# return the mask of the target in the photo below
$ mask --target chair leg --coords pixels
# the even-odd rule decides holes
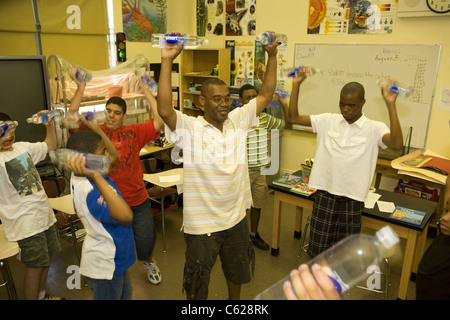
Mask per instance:
[[[74,249],[76,253],[79,264],[81,263],[81,259],[78,247],[77,237],[76,236],[75,229],[73,223],[72,217],[70,214],[69,219],[69,221],[70,229],[74,246]]]
[[[6,259],[0,261],[0,267],[3,277],[5,281],[3,284],[0,284],[0,287],[5,286],[7,290],[9,299],[12,300],[16,300],[18,299],[17,294],[12,275],[10,270],[9,265]]]
[[[385,300],[388,300],[389,297],[388,296],[389,291],[391,274],[390,265],[390,261],[389,257],[384,259],[385,263],[385,288],[384,292]]]
[[[161,211],[162,225],[163,243],[163,252],[166,252],[166,248],[165,233],[165,215],[164,200],[165,196],[164,195],[164,189],[165,188],[161,187]]]
[[[299,250],[298,257],[299,258],[301,257],[303,252],[307,252],[307,250],[308,244],[305,245],[307,233],[308,233],[308,229],[310,224],[310,216],[308,216],[307,219],[304,230],[303,231],[301,245]]]

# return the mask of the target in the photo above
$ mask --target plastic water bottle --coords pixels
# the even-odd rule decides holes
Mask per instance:
[[[158,89],[158,85],[156,81],[155,81],[144,72],[144,70],[140,69],[136,69],[135,71],[135,75],[146,85],[145,87],[151,92],[153,96],[156,96],[157,94]]]
[[[54,150],[49,152],[49,157],[53,164],[61,168],[66,169],[66,159],[73,156],[78,153],[82,153],[86,159],[85,167],[90,170],[97,171],[103,175],[106,175],[109,171],[111,165],[110,160],[107,156],[81,152],[66,148],[59,148],[61,149]]]
[[[107,111],[105,110],[101,110],[103,111],[85,112],[79,114],[75,112],[68,112],[66,116],[63,121],[66,128],[72,129],[76,129],[80,126],[81,122],[80,120],[82,116],[83,117],[88,121],[96,120],[97,124],[101,124],[105,122],[107,117]]]
[[[308,67],[300,66],[298,67],[287,67],[280,69],[280,76],[284,78],[287,77],[295,77],[299,76],[301,70],[303,69],[305,73],[308,77],[313,75],[320,71],[320,69],[312,67]]]
[[[160,34],[152,34],[151,39],[152,47],[157,48],[165,48],[165,43],[170,44],[175,44],[179,45],[181,41],[184,41],[184,49],[195,49],[199,47],[208,45],[208,40],[199,37],[195,35]]]
[[[0,124],[0,138],[2,138],[8,131],[13,130],[18,126],[18,122],[17,121],[13,121],[7,120]]]
[[[390,226],[386,226],[376,232],[376,236],[361,234],[352,235],[342,240],[307,263],[310,269],[315,264],[319,264],[331,280],[339,293],[343,293],[368,277],[367,268],[373,265],[378,265],[382,259],[392,256],[399,241],[398,237]],[[258,300],[282,300],[286,299],[284,294],[283,287],[285,281],[290,281],[290,274],[284,278],[259,294],[254,298]]]
[[[411,86],[407,84],[394,80],[385,80],[383,81],[379,81],[378,83],[383,85],[387,83],[389,84],[389,92],[396,94],[403,97],[407,98],[412,95],[413,91],[414,93],[414,88]]]
[[[77,69],[75,75],[76,78],[81,82],[89,82],[92,78],[92,74],[80,66],[74,65]]]
[[[279,41],[279,44],[282,44],[287,43],[287,37],[285,34],[266,32],[262,32],[262,33],[256,36],[256,41],[260,42],[263,45],[268,45],[272,44],[276,37]]]
[[[275,91],[275,95],[279,96],[277,95],[279,95],[283,98],[286,98],[290,96],[290,92],[279,89],[276,89]]]
[[[27,121],[29,123],[39,124],[44,123],[50,120],[55,120],[55,122],[59,123],[63,120],[62,119],[64,113],[63,110],[59,109],[54,109],[56,110],[51,110],[37,113],[28,118]]]

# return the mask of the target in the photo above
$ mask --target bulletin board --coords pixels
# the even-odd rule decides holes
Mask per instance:
[[[364,86],[366,102],[363,108],[363,112],[368,118],[386,123],[389,127],[389,119],[388,110],[383,98],[377,81],[391,77],[414,87],[414,94],[407,99],[399,96],[397,100],[397,110],[404,138],[412,126],[411,147],[420,148],[425,147],[428,126],[434,93],[441,48],[440,45],[405,44],[401,45],[384,44],[295,44],[294,61],[295,66],[309,66],[318,68],[319,72],[303,81],[300,89],[299,104],[299,114],[310,115],[324,113],[340,113],[339,106],[340,89],[347,83],[353,81],[359,82]],[[294,125],[295,129],[311,131],[311,128]]]

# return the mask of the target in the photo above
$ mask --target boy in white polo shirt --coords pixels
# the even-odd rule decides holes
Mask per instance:
[[[319,254],[340,240],[352,234],[359,233],[361,226],[361,214],[364,207],[364,201],[371,183],[378,155],[378,147],[400,149],[403,145],[403,139],[395,104],[397,95],[389,92],[386,86],[381,88],[382,94],[388,109],[390,120],[390,130],[384,123],[366,118],[362,112],[362,108],[365,102],[364,95],[364,87],[356,82],[347,83],[341,90],[339,105],[341,114],[326,113],[317,115],[298,115],[298,99],[301,82],[307,77],[302,71],[297,77],[293,78],[293,86],[291,95],[287,122],[306,126],[310,126],[317,135],[317,145],[314,164],[309,181],[309,186],[317,189],[311,219],[310,239],[308,248],[309,254],[313,257]]]
[[[276,64],[277,42],[263,47],[268,54],[266,74],[258,96],[249,103],[230,112],[231,98],[227,85],[219,79],[211,79],[203,82],[199,100],[204,109],[204,116],[196,118],[188,116],[174,110],[172,105],[171,74],[173,60],[180,54],[183,46],[169,45],[162,49],[158,96],[158,113],[166,124],[165,131],[168,140],[183,148],[183,224],[187,247],[183,286],[188,299],[207,299],[210,273],[218,255],[221,260],[228,287],[229,299],[239,299],[241,285],[251,280],[249,264],[253,251],[250,241],[245,209],[250,207],[252,202],[247,162],[246,147],[247,131],[252,127],[258,125],[258,115],[272,99],[276,83]]]

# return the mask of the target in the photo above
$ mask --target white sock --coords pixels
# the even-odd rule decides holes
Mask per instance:
[[[40,290],[38,297],[39,300],[43,300],[45,297],[46,292],[45,289],[41,291]]]

